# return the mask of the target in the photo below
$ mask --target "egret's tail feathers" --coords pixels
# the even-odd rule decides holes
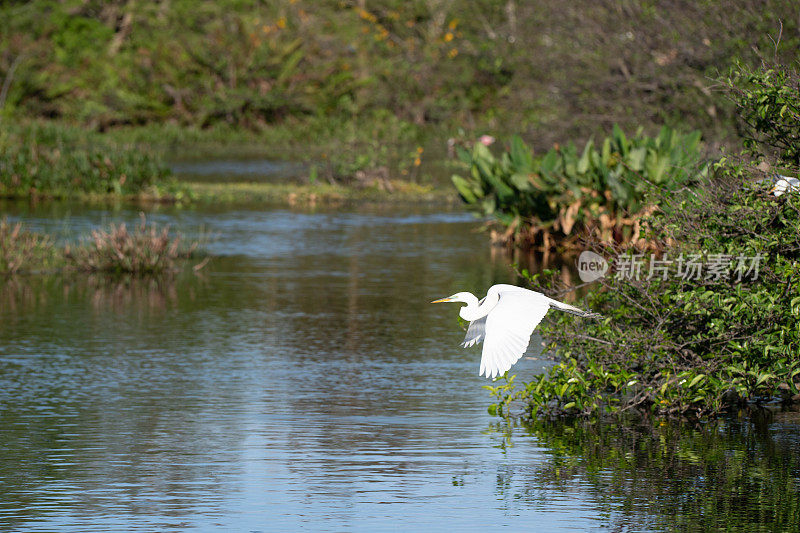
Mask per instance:
[[[550,308],[555,309],[572,314],[586,318],[600,319],[605,317],[602,314],[590,311],[586,311],[581,309],[555,300],[550,300]]]

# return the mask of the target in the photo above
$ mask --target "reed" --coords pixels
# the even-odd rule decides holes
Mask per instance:
[[[112,224],[107,228],[92,230],[90,238],[80,245],[67,247],[64,252],[68,265],[80,271],[120,274],[156,274],[177,271],[181,260],[189,259],[197,247],[196,243],[183,247],[181,236],[171,234],[168,225],[160,228],[154,223],[148,223],[142,213],[139,224],[129,230],[126,224]]]
[[[25,229],[21,222],[11,223],[4,217],[0,222],[0,275],[10,275],[23,271],[40,269],[45,268],[53,263],[56,253],[51,236],[38,234]]]

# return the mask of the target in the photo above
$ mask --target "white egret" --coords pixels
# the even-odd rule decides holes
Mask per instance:
[[[773,186],[770,190],[773,195],[777,197],[782,195],[786,192],[796,192],[800,191],[800,180],[797,178],[786,176],[776,174],[773,178]]]
[[[470,292],[460,292],[448,297],[436,300],[430,303],[460,302],[468,304],[460,308],[459,315],[470,323],[462,347],[470,347],[482,341],[484,342],[479,374],[491,378],[502,375],[516,363],[526,351],[533,331],[551,308],[589,318],[597,318],[601,316],[555,300],[537,292],[511,285],[501,284],[490,287],[485,298],[480,300]]]

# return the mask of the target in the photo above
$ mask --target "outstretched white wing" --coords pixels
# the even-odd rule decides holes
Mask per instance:
[[[550,299],[531,291],[502,291],[497,304],[486,317],[485,326],[485,337],[480,367],[480,374],[492,378],[503,374],[515,364],[525,352],[535,327],[539,324],[550,308]]]
[[[466,348],[470,347],[483,341],[485,334],[486,316],[470,323],[465,336],[464,340],[461,345]]]
[[[482,342],[485,335],[486,316],[481,318],[470,322],[467,332],[461,346],[465,347],[470,347],[480,342]],[[479,301],[479,305],[483,304],[486,298],[484,298]]]

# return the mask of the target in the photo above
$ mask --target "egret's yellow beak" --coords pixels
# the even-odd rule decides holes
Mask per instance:
[[[446,297],[436,300],[435,300],[430,303],[443,303],[452,301],[452,298],[450,297]]]

